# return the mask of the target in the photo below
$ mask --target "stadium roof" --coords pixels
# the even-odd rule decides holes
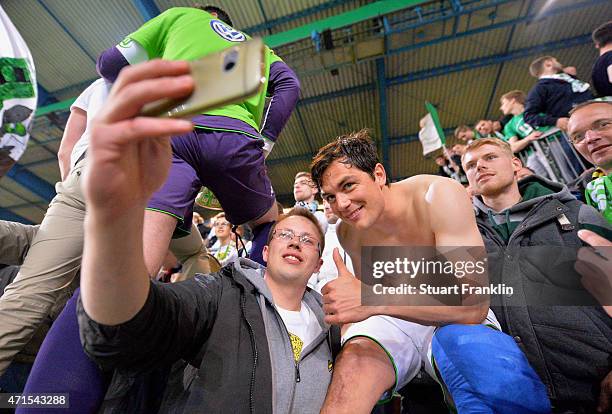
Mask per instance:
[[[552,54],[565,64],[577,67],[579,77],[589,80],[591,67],[598,54],[590,40],[590,33],[598,25],[612,19],[612,10],[607,0],[447,0],[429,1],[407,0],[217,0],[217,4],[228,11],[237,27],[252,35],[261,36],[297,72],[302,84],[301,100],[267,162],[270,176],[280,201],[291,205],[293,177],[297,171],[308,169],[309,161],[318,148],[339,135],[366,127],[370,128],[388,172],[395,179],[436,170],[434,162],[423,157],[417,134],[426,99],[437,106],[443,126],[448,134],[459,124],[473,125],[481,117],[499,119],[499,96],[512,89],[529,90],[535,80],[529,76],[527,68],[530,61],[543,54]],[[39,87],[39,107],[28,149],[19,162],[0,182],[0,218],[31,223],[41,222],[58,180],[57,152],[71,101],[96,77],[95,58],[103,50],[116,44],[150,18],[171,7],[190,5],[188,1],[164,0],[3,0],[1,4],[28,44],[34,57]]]

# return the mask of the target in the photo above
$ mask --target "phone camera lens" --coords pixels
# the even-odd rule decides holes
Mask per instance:
[[[233,50],[229,52],[224,56],[224,60],[223,67],[225,72],[231,71],[236,65],[236,63],[238,59],[238,52],[235,50]]]

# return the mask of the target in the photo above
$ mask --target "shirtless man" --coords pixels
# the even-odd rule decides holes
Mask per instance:
[[[376,148],[365,129],[339,138],[321,149],[314,159],[311,167],[313,179],[321,189],[322,196],[342,221],[337,230],[341,245],[351,257],[357,277],[361,277],[361,247],[377,245],[392,246],[484,246],[477,228],[471,203],[463,187],[453,180],[436,176],[421,175],[390,184],[384,168],[378,161]],[[335,365],[333,377],[322,413],[368,413],[381,398],[408,383],[419,371],[423,360],[428,373],[436,378],[431,366],[430,345],[436,326],[455,324],[486,324],[499,327],[492,312],[487,316],[489,301],[481,300],[464,306],[361,306],[361,282],[350,274],[335,256],[339,271],[339,278],[328,283],[322,290],[327,324],[353,324],[344,328],[343,339],[344,347]],[[520,377],[519,373],[509,372],[493,376],[499,390],[519,391],[521,381],[534,383],[535,395],[546,399],[544,388],[536,377]],[[505,335],[495,330],[478,326],[462,327],[474,330],[474,335]],[[516,356],[518,363],[527,364],[513,341],[509,338],[511,343],[504,351]],[[476,402],[472,398],[470,407],[491,408],[487,401]],[[490,395],[498,403],[507,399],[503,395]],[[457,409],[461,400],[449,389]],[[538,403],[526,402],[530,409],[536,408]],[[479,399],[481,390],[475,390],[473,398]],[[503,355],[497,351],[488,362]],[[472,366],[477,370],[482,361],[475,361]],[[462,352],[465,347],[448,343]],[[467,260],[478,260],[484,257],[466,257]],[[516,406],[512,408],[520,410],[525,406]]]

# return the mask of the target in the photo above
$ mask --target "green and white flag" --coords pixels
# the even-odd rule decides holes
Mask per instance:
[[[423,154],[424,156],[435,151],[440,148],[445,144],[445,136],[438,117],[437,111],[434,106],[427,102],[425,104],[428,111],[428,114],[420,120],[420,130],[418,136],[423,146]]]
[[[0,6],[0,71],[1,75],[0,90],[0,164],[8,158],[17,161],[26,149],[30,130],[37,104],[35,71],[33,61],[29,49],[4,10]]]

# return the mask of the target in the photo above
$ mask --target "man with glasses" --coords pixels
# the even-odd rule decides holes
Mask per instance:
[[[568,124],[568,132],[575,149],[597,168],[592,181],[588,183],[585,193],[587,203],[598,209],[604,216],[608,222],[612,224],[612,101],[589,101],[578,106],[572,111]]]
[[[211,253],[220,263],[223,266],[234,261],[234,259],[238,257],[238,251],[236,247],[236,243],[232,240],[232,227],[230,222],[226,218],[224,212],[217,214],[214,218],[213,227],[214,227],[217,240],[210,249]]]
[[[81,336],[86,352],[104,369],[114,369],[131,377],[184,360],[189,364],[185,370],[185,390],[181,380],[178,399],[164,398],[161,412],[238,412],[319,413],[331,376],[332,354],[320,296],[305,287],[310,275],[319,269],[324,241],[322,230],[311,213],[303,209],[294,209],[277,220],[262,252],[268,268],[247,259],[236,260],[216,274],[198,275],[193,279],[173,284],[162,284],[150,281],[142,252],[144,208],[150,196],[163,182],[170,165],[169,135],[183,134],[192,127],[187,121],[136,117],[143,105],[162,96],[181,96],[191,92],[193,82],[188,74],[186,62],[156,61],[128,68],[122,71],[104,110],[97,119],[91,139],[89,172],[86,177],[85,194],[88,205],[81,283],[81,300],[78,307]],[[138,122],[141,128],[124,128],[125,122]],[[160,166],[153,174],[148,165]],[[109,174],[122,179],[108,181]]]

